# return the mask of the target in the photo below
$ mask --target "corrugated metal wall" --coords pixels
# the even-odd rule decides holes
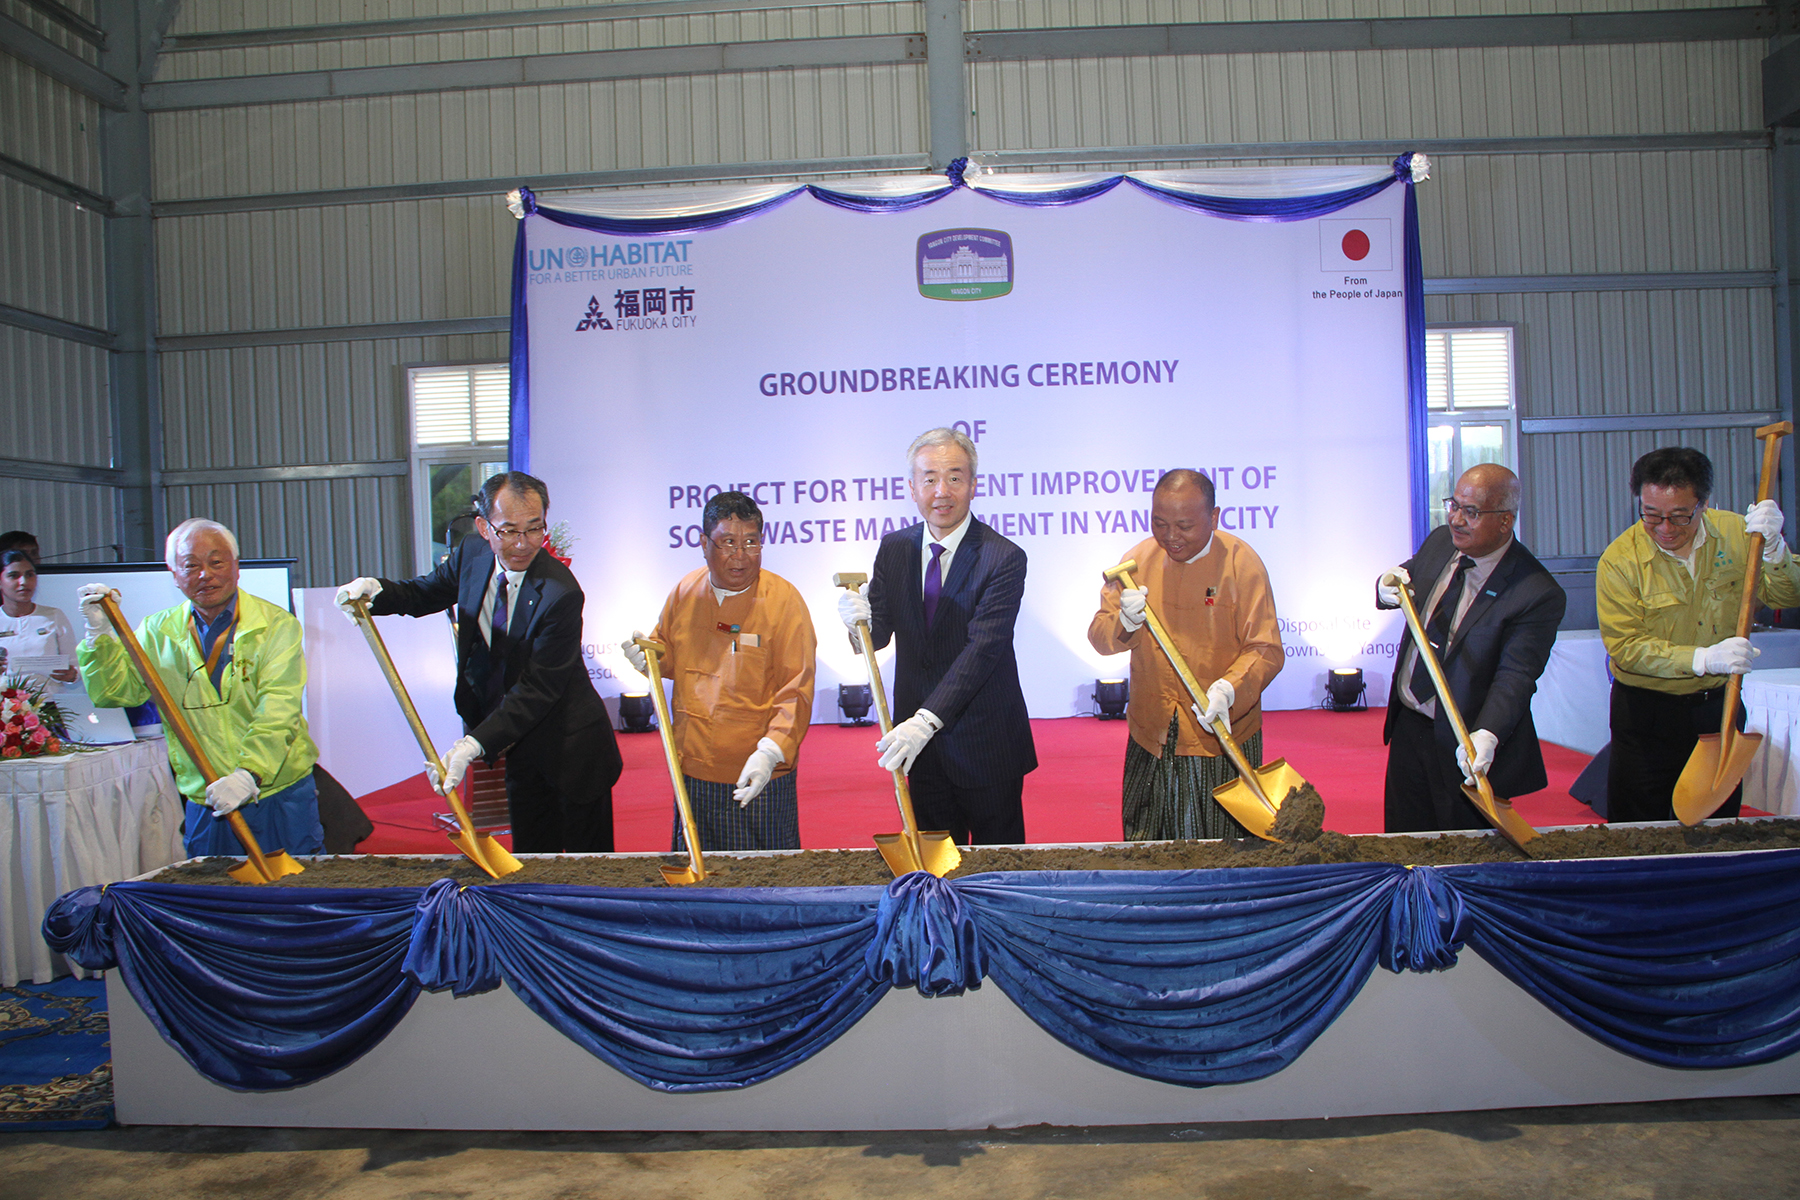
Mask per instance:
[[[905,62],[369,96],[157,112],[152,119],[156,232],[164,453],[170,522],[200,511],[237,525],[248,554],[300,556],[300,580],[323,585],[359,571],[409,571],[403,365],[504,357],[504,334],[440,336],[428,324],[505,315],[513,224],[499,204],[504,183],[549,175],[770,162],[925,154],[931,141],[923,65]],[[1761,129],[1760,39],[1612,45],[1266,53],[972,62],[967,68],[970,146],[1030,170],[1058,151],[1144,147],[1146,165],[1179,166],[1156,147],[1304,142],[1287,162],[1340,161],[1330,142],[1521,138],[1503,152],[1441,156],[1420,195],[1427,278],[1477,282],[1427,301],[1430,320],[1517,324],[1523,418],[1769,411],[1779,407],[1773,293],[1766,285],[1504,291],[1480,282],[1494,277],[1771,271],[1770,154],[1766,148],[1678,148],[1629,140],[1742,133]],[[589,19],[500,28],[222,47],[180,40],[217,32],[507,10],[505,1],[187,0],[158,65],[158,82],[621,49],[920,32],[922,4],[902,2]],[[1657,443],[1693,440],[1720,461],[1720,502],[1740,505],[1755,458],[1745,432],[1528,433],[1521,442],[1528,497],[1523,534],[1542,555],[1596,555],[1624,520],[1623,479],[1632,456]],[[971,0],[962,9],[969,32],[1162,23],[1684,9],[1677,0],[1300,0],[1277,7],[1231,0]],[[66,94],[0,56],[0,86],[28,100],[29,116],[6,120],[0,148],[93,187],[98,168]],[[30,287],[40,265],[93,277],[98,234],[77,218],[24,196],[25,222],[44,232],[0,249],[0,303]],[[101,323],[97,287],[36,284],[32,305],[68,320]],[[493,179],[489,195],[407,199],[405,187]],[[415,336],[353,337],[340,327],[424,322]],[[350,463],[370,472],[362,479],[324,478],[287,469]],[[403,190],[369,200],[282,194],[379,187]],[[1534,149],[1529,139],[1619,139],[1608,147]]]
[[[59,468],[108,468],[113,464],[107,352],[52,325],[33,329],[0,323],[0,389],[6,417],[0,424],[0,475],[0,528],[28,528],[37,534],[46,556],[110,559],[117,536],[113,488],[36,477]],[[0,184],[0,303],[25,315],[100,330],[108,327],[104,262],[105,217],[70,200],[8,174]],[[97,193],[102,190],[99,108],[95,102],[19,58],[0,53],[0,153],[23,167]],[[25,29],[90,64],[96,60],[92,49],[17,0],[8,0],[2,11]],[[79,0],[67,6],[91,19],[91,3]]]

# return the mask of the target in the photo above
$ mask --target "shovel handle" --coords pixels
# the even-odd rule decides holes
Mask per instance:
[[[1473,765],[1476,754],[1468,729],[1458,707],[1453,700],[1439,661],[1429,642],[1408,589],[1403,585],[1397,589],[1402,610],[1415,641],[1420,659],[1425,665],[1436,690],[1438,702],[1446,714],[1466,759]],[[1485,773],[1472,771],[1476,782],[1474,786],[1488,806],[1497,812],[1500,804]]]
[[[161,716],[208,785],[221,777],[201,747],[196,736],[110,593],[100,598],[100,604],[122,645],[144,682]],[[226,822],[240,842],[249,860],[266,882],[279,878],[269,867],[259,844],[240,813],[235,810],[227,815]]]
[[[435,768],[441,781],[445,775],[445,767],[398,671],[368,608],[367,601],[360,597],[352,601],[357,621],[429,765]],[[477,836],[470,817],[460,800],[459,789],[451,789],[445,795],[464,834],[473,842]]]
[[[1194,703],[1203,711],[1209,700],[1155,612],[1146,601],[1145,612],[1146,624]],[[1277,807],[1265,793],[1255,771],[1221,720],[1216,719],[1205,728],[1218,740],[1246,786],[1271,813],[1277,812]],[[1127,561],[1103,572],[1103,577],[1110,581],[1116,579],[1126,588],[1136,588],[1131,572],[1136,566],[1135,559]]]
[[[872,633],[867,622],[857,621],[856,631],[870,679],[872,699],[876,710],[879,726],[884,736],[892,730],[893,724],[880,670],[873,645]],[[896,800],[902,820],[903,834],[911,848],[917,861],[923,862],[922,843],[906,775],[896,768],[893,772]],[[853,591],[862,582],[861,577],[846,577],[839,585]]]
[[[1750,632],[1759,588],[1764,538],[1759,534],[1750,534],[1745,575],[1735,636],[1748,638]],[[1772,498],[1778,465],[1781,438],[1794,432],[1792,423],[1785,421],[1758,428],[1754,435],[1765,444],[1757,497],[1758,503]],[[1737,732],[1734,718],[1740,699],[1743,675],[1732,674],[1727,682],[1721,733],[1721,764],[1729,761],[1729,747]]]
[[[660,656],[664,648],[663,644],[650,638],[636,638],[635,643],[645,655],[651,695],[671,777],[679,816],[688,850],[690,865],[695,881],[703,880],[706,876],[699,836],[674,740],[671,717],[663,690],[660,669]]]

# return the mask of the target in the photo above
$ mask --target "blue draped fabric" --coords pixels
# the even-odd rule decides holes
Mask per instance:
[[[1438,868],[1367,864],[1181,872],[996,873],[946,881],[916,872],[881,888],[644,890],[521,885],[392,889],[223,888],[131,883],[78,890],[58,899],[43,924],[48,944],[89,969],[116,968],[161,1034],[202,1074],[232,1087],[265,1091],[310,1082],[344,1066],[382,1040],[423,988],[465,996],[507,985],[543,1020],[621,1072],[662,1091],[744,1088],[803,1062],[851,1027],[893,986],[951,998],[991,977],[1022,1011],[1065,1045],[1125,1072],[1192,1087],[1262,1078],[1292,1063],[1359,993],[1376,964],[1395,972],[1451,969],[1465,945],[1574,1026],[1620,1051],[1666,1066],[1716,1068],[1767,1062],[1800,1049],[1800,850],[1746,855],[1520,863]]]
[[[1395,176],[1357,188],[1323,194],[1275,198],[1247,198],[1198,194],[1159,186],[1148,181],[1129,176],[1124,177],[1140,190],[1173,204],[1219,216],[1242,220],[1291,221],[1323,216],[1375,196],[1400,179],[1397,168]]]
[[[1396,177],[1405,179],[1404,226],[1404,296],[1406,335],[1408,440],[1411,480],[1413,546],[1419,546],[1431,530],[1431,506],[1434,498],[1429,495],[1428,401],[1425,368],[1426,316],[1416,186],[1412,180],[1412,151],[1398,157],[1394,163]]]
[[[1583,1032],[1627,1054],[1668,1067],[1719,1068],[1775,1061],[1800,1048],[1800,851],[1771,851],[1758,854],[1449,867],[1440,869],[1470,910],[1468,945],[1498,970]]]
[[[528,306],[526,296],[528,253],[525,221],[520,220],[516,231],[512,270],[511,320],[509,346],[509,469],[526,472],[530,470],[529,347],[528,326]],[[527,211],[535,211],[535,199],[527,189],[520,189]]]
[[[673,896],[637,889],[590,889],[545,885],[459,888],[448,880],[433,885],[419,906],[421,931],[406,968],[421,987],[462,995],[494,988],[502,978],[536,1015],[623,1073],[657,1090],[684,1092],[746,1087],[797,1065],[828,1045],[864,1015],[889,989],[864,963],[876,920],[876,888],[688,890]]]
[[[79,890],[60,898],[44,920],[45,940],[88,970],[118,968],[125,983],[158,1032],[201,1074],[227,1087],[259,1091],[282,1089],[315,1081],[344,1067],[378,1044],[409,1010],[419,991],[401,970],[412,928],[419,889],[362,890],[259,888],[131,883]]]
[[[1390,901],[1406,876],[1403,867],[1351,865],[1179,872],[1004,873],[971,877],[956,885],[983,926],[993,980],[1031,1018],[1059,1041],[1099,1061],[1144,1077],[1191,1086],[1245,1081],[1270,1075],[1291,1063],[1357,995],[1376,964],[1386,930]]]

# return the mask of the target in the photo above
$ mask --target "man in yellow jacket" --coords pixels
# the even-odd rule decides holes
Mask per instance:
[[[239,810],[262,847],[298,855],[322,853],[324,846],[312,769],[318,755],[300,707],[306,676],[300,623],[285,610],[238,589],[239,556],[236,538],[222,525],[196,517],[176,526],[166,541],[166,562],[187,603],[152,614],[137,626],[136,635],[220,779],[208,781],[173,737],[168,748],[178,787],[186,799],[185,847],[189,856],[238,855],[242,848],[224,818]],[[98,707],[143,704],[151,696],[99,605],[109,588],[91,582],[78,590],[88,631],[76,653],[83,683]]]
[[[1758,651],[1735,632],[1752,533],[1765,536],[1758,599],[1775,608],[1800,606],[1800,570],[1782,537],[1783,516],[1772,500],[1753,505],[1745,515],[1708,509],[1713,467],[1705,455],[1692,448],[1670,447],[1649,452],[1634,464],[1630,481],[1640,518],[1609,545],[1598,563],[1596,591],[1599,624],[1612,665],[1611,746],[1607,817],[1610,822],[1673,820],[1673,789],[1701,734],[1719,732],[1724,718],[1724,694],[1729,674],[1747,674]],[[1737,816],[1741,800],[1741,787],[1714,815]],[[1734,719],[1741,730],[1745,714],[1740,704]]]

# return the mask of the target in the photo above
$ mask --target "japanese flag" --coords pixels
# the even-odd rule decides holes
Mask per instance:
[[[1344,219],[1320,219],[1321,253],[1321,271],[1358,273],[1393,270],[1391,223],[1389,218]]]

